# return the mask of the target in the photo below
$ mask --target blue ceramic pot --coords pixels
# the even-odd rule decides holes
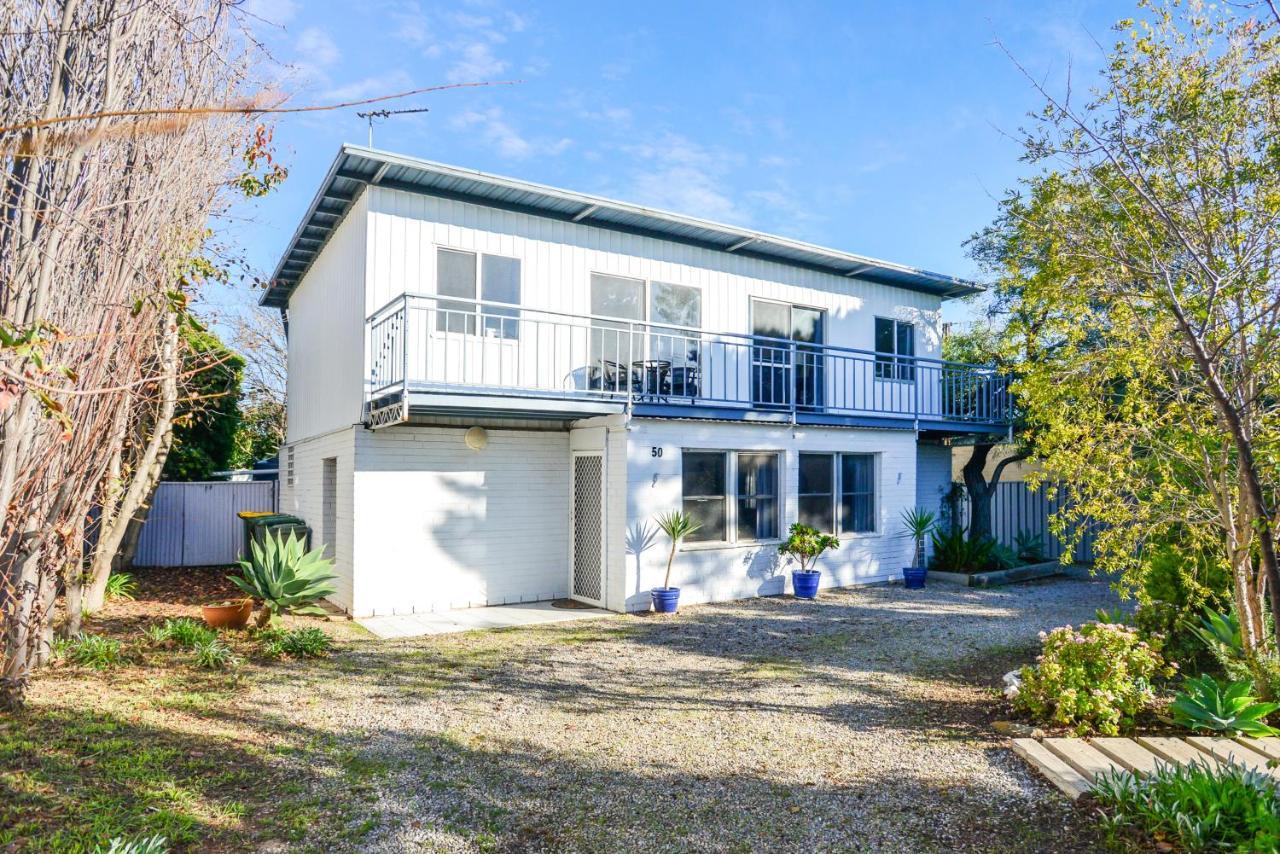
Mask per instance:
[[[792,576],[794,595],[798,598],[815,599],[817,595],[821,573],[815,570],[794,570]]]
[[[923,567],[904,567],[902,571],[903,572],[904,586],[907,589],[924,589],[926,581],[927,569]]]
[[[652,602],[654,611],[658,613],[675,613],[678,608],[678,602],[680,590],[677,586],[670,588],[652,588],[651,593]]]

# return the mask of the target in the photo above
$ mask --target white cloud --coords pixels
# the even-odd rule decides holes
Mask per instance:
[[[328,67],[337,62],[341,54],[336,44],[326,31],[318,27],[308,27],[301,32],[295,42],[295,51],[303,59],[311,64],[321,67]]]
[[[247,16],[254,21],[268,25],[281,26],[288,24],[296,17],[298,10],[298,4],[293,0],[246,0],[239,8]]]
[[[705,218],[743,224],[752,221],[751,212],[734,200],[725,186],[725,181],[734,167],[741,164],[742,157],[720,149],[710,149],[675,133],[666,133],[654,140],[629,146],[624,149],[642,162],[632,176],[628,197],[641,203]]]
[[[473,41],[462,46],[458,57],[446,72],[447,79],[451,82],[461,82],[480,81],[497,78],[508,68],[507,62],[495,56],[489,43],[482,41]]]
[[[323,97],[328,101],[347,101],[392,94],[414,88],[412,78],[402,68],[385,74],[375,75],[338,85],[326,92]]]
[[[500,107],[492,107],[483,110],[472,109],[458,115],[451,122],[451,126],[458,130],[474,130],[487,145],[504,158],[520,160],[535,156],[556,156],[565,152],[572,144],[572,140],[566,137],[550,139],[530,139],[521,134],[508,120]]]

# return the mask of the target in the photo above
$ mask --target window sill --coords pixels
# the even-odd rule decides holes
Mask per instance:
[[[687,543],[681,546],[681,551],[707,551],[776,546],[782,543],[782,539],[730,542],[724,541]]]

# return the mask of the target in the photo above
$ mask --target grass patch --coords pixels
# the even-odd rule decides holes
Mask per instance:
[[[125,656],[123,642],[117,639],[95,634],[81,634],[73,638],[57,643],[53,653],[79,666],[97,670],[105,670],[118,666],[123,663]]]

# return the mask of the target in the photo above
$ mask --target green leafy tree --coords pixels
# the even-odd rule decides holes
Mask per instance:
[[[1255,16],[1267,8],[1144,5],[1146,21],[1124,21],[1097,88],[1086,97],[1057,97],[1035,83],[1047,102],[1025,135],[1025,160],[1042,168],[1005,199],[997,222],[979,238],[977,250],[1001,271],[997,292],[1017,301],[1004,347],[1029,354],[1014,386],[1048,475],[1071,482],[1074,502],[1053,520],[1057,535],[1073,542],[1088,518],[1104,523],[1095,543],[1100,565],[1137,583],[1144,545],[1177,537],[1194,549],[1216,550],[1230,568],[1232,592],[1246,650],[1261,652],[1268,645],[1264,611],[1280,617],[1280,574],[1276,553],[1276,490],[1280,445],[1280,289],[1276,275],[1280,246],[1280,50],[1275,19]]]
[[[799,564],[799,571],[804,572],[810,569],[812,563],[828,550],[838,550],[840,543],[837,537],[821,533],[812,527],[796,522],[789,527],[789,538],[777,547],[782,556],[795,559]]]
[[[182,329],[182,338],[185,349],[183,368],[185,376],[183,393],[173,430],[173,445],[164,467],[163,479],[186,481],[209,479],[215,472],[227,469],[231,464],[242,419],[239,409],[240,388],[244,367],[244,359],[226,347],[213,332],[189,326]]]

